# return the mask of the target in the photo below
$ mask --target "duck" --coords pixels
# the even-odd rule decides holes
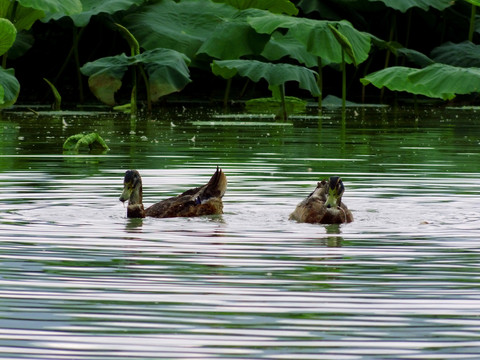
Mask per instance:
[[[341,177],[333,176],[327,180],[323,180],[317,183],[317,187],[308,197],[298,204],[295,210],[290,215],[288,219],[303,223],[336,224],[349,223],[353,221],[353,216],[351,212],[342,201],[342,196],[345,190]]]
[[[142,200],[142,180],[140,174],[137,170],[127,170],[124,177],[124,188],[119,200],[124,203],[128,200],[127,213],[127,218],[140,218],[151,217],[160,218],[183,217],[191,217],[207,215],[223,214],[223,208],[222,198],[227,188],[227,180],[225,175],[218,165],[216,171],[210,179],[207,184],[196,188],[190,189],[178,195],[156,203],[145,209]]]

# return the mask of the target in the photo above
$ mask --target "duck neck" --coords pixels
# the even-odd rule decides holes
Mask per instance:
[[[137,186],[130,196],[128,203],[127,210],[127,217],[132,218],[144,218],[145,216],[145,212],[144,207],[142,201],[142,185]]]
[[[128,206],[133,205],[142,204],[142,186],[140,183],[132,192],[129,198]]]

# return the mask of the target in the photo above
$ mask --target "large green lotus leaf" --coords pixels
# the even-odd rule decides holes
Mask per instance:
[[[131,57],[127,57],[123,52],[122,54],[110,57],[106,57],[98,59],[92,62],[89,62],[80,68],[80,70],[84,75],[89,76],[96,75],[102,73],[106,73],[118,78],[122,78],[125,72],[131,64],[135,62]]]
[[[136,57],[138,61],[144,64],[148,74],[150,86],[151,99],[155,102],[161,97],[182,90],[187,84],[191,82],[188,66],[190,60],[183,54],[170,49],[163,49],[159,48],[144,52]]]
[[[144,0],[81,0],[83,12],[75,14],[69,16],[77,27],[85,27],[90,21],[91,17],[102,13],[109,14],[113,14],[118,11],[130,9],[129,8],[134,5],[140,5],[146,1]],[[55,12],[47,15],[42,21],[47,22],[52,19],[58,19],[67,15],[66,13]]]
[[[18,97],[20,90],[20,84],[16,78],[14,74],[14,69],[3,69],[0,65],[0,109],[8,107],[14,104]]]
[[[41,18],[45,16],[45,14],[43,11],[24,7],[18,3],[13,2],[9,0],[0,0],[0,18],[7,18],[14,24],[17,31],[28,29],[32,26],[34,22]],[[11,16],[12,8],[15,4],[15,8],[16,7],[14,16],[12,19]]]
[[[305,45],[300,42],[294,37],[287,33],[284,35],[280,32],[274,32],[263,50],[262,54],[266,59],[273,60],[278,60],[287,56],[294,59],[310,68],[318,66],[318,58],[307,51]]]
[[[425,96],[447,100],[453,99],[456,94],[467,94],[480,91],[480,68],[463,68],[442,64],[434,64],[421,69],[416,69],[404,67],[392,67],[368,75],[360,80],[364,85],[371,84],[379,88],[385,87],[395,91],[404,91]]]
[[[434,61],[450,65],[462,67],[480,67],[480,45],[476,45],[469,41],[467,41],[457,44],[448,42],[432,50],[431,55]]]
[[[283,15],[273,14],[267,14],[263,16],[257,16],[248,18],[248,22],[257,32],[271,34],[275,29],[282,28],[288,29],[288,33],[303,43],[312,54],[321,58],[327,63],[336,63],[338,64],[342,62],[342,47],[337,38],[330,28],[332,26],[351,44],[353,55],[353,59],[348,56],[345,60],[349,63],[354,63],[359,64],[367,59],[371,45],[370,36],[355,29],[349,22],[345,21],[336,22],[303,18],[296,18]]]
[[[215,2],[221,3],[225,3],[242,10],[250,8],[255,8],[269,11],[273,13],[283,13],[289,15],[298,15],[298,10],[292,2],[288,0],[212,0]]]
[[[430,7],[434,8],[441,11],[453,5],[454,1],[450,0],[368,0],[371,2],[375,2],[382,1],[386,6],[402,12],[405,12],[411,8],[416,7],[420,8],[426,11],[428,11]],[[472,0],[466,0],[470,2]]]
[[[420,94],[426,91],[424,88],[421,92],[418,88],[422,85],[420,83],[416,86],[408,81],[408,76],[412,73],[419,70],[418,69],[396,66],[398,67],[392,67],[372,73],[359,80],[365,85],[371,84],[378,88],[385,87],[393,91],[405,91],[416,94]]]
[[[288,81],[294,81],[298,82],[300,87],[309,91],[314,96],[318,96],[320,91],[316,82],[316,72],[301,66],[286,64],[280,64],[266,63],[254,60],[225,60],[221,61],[213,61],[212,66],[213,73],[227,79],[232,77],[237,74],[250,79],[255,82],[259,82],[262,78],[266,80],[270,86],[277,86],[285,84]]]
[[[0,18],[0,56],[6,53],[12,46],[15,41],[17,31],[15,27],[9,20],[4,18]]]
[[[192,60],[203,42],[210,37],[218,25],[237,14],[238,10],[228,5],[215,3],[208,0],[185,0],[177,3],[172,0],[161,0],[154,4],[146,6],[125,18],[122,24],[129,29],[144,49],[150,50],[156,48],[170,48],[185,54]]]
[[[121,86],[121,80],[128,69],[128,67],[137,64],[143,64],[147,70],[150,80],[150,87],[152,91],[152,100],[156,101],[160,97],[175,91],[180,91],[190,80],[187,63],[188,65],[189,60],[185,55],[170,49],[154,49],[135,56],[127,56],[123,54],[115,56],[102,58],[84,65],[80,70],[84,75],[89,76],[89,86],[91,90],[99,100],[111,106],[115,105],[114,94]]]
[[[17,32],[16,38],[14,43],[8,52],[8,58],[13,60],[18,58],[25,54],[32,46],[35,40],[32,34],[28,32],[24,31]]]
[[[67,15],[77,14],[82,11],[82,4],[80,0],[17,0],[19,4],[25,7],[52,13],[57,12],[63,13]]]
[[[258,34],[246,21],[227,21],[218,25],[216,29],[206,41],[202,45],[197,52],[198,54],[205,53],[212,57],[219,59],[237,59],[245,55],[256,55],[260,54],[268,41],[270,37],[265,34]]]
[[[89,77],[88,81],[90,90],[99,100],[110,106],[114,106],[115,104],[114,94],[120,88],[122,84],[121,80],[130,65],[134,63],[134,60],[128,57],[124,53],[116,56],[101,58],[92,62],[86,63],[80,70],[83,74]]]
[[[464,68],[452,66],[444,64],[433,64],[409,75],[409,81],[414,83],[423,84],[434,96],[431,97],[441,97],[444,99],[451,99],[450,94],[467,94],[476,92],[480,92],[480,68]]]

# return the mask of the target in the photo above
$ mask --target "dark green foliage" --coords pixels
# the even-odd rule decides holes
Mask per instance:
[[[302,0],[295,3],[290,0],[114,0],[97,1],[91,0],[15,0],[0,6],[0,52],[3,56],[0,73],[0,109],[12,105],[17,99],[22,83],[21,101],[47,101],[41,78],[51,79],[66,103],[82,101],[85,96],[82,89],[87,80],[96,97],[109,104],[123,103],[131,101],[136,108],[136,96],[144,97],[149,109],[153,100],[181,90],[188,96],[210,98],[224,89],[212,72],[220,63],[212,61],[237,60],[235,75],[248,77],[253,82],[285,77],[280,83],[284,92],[301,97],[317,95],[342,95],[364,100],[379,93],[371,86],[362,89],[362,83],[450,100],[456,95],[477,92],[476,87],[464,80],[467,72],[475,79],[480,56],[479,45],[480,35],[475,29],[477,0],[313,0]],[[231,76],[224,94],[225,103],[231,94],[244,94],[244,82],[238,82]],[[268,63],[269,76],[245,75],[246,68]],[[269,97],[267,87],[257,86],[252,97]],[[130,55],[124,55],[128,44]],[[183,90],[192,78],[193,84]],[[434,71],[447,71],[445,76]],[[450,67],[432,66],[441,63]],[[286,71],[283,65],[294,66]],[[84,75],[76,71],[82,67]],[[130,76],[124,76],[128,68]],[[425,68],[425,73],[416,68]]]

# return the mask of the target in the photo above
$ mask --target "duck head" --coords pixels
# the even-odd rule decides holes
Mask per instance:
[[[345,189],[342,181],[340,177],[336,176],[330,177],[328,182],[324,188],[325,190],[325,194],[326,198],[325,205],[328,209],[336,209],[340,206],[343,193]]]
[[[134,205],[142,203],[142,182],[141,177],[138,171],[134,170],[127,170],[125,174],[124,181],[124,186],[123,191],[119,199],[120,201],[124,202],[128,200],[128,205]]]

